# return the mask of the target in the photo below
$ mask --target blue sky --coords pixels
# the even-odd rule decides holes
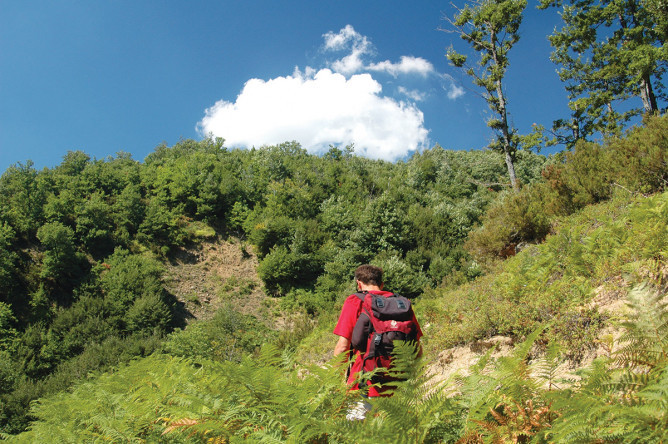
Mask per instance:
[[[449,65],[445,57],[446,48],[467,49],[458,36],[437,30],[448,26],[443,17],[455,13],[448,1],[289,1],[267,0],[223,1],[71,1],[0,0],[0,172],[15,163],[32,160],[37,168],[57,166],[68,150],[82,150],[98,160],[124,150],[140,162],[162,142],[170,146],[182,139],[202,139],[208,132],[226,139],[226,147],[247,147],[296,140],[311,152],[320,154],[331,144],[354,143],[359,155],[390,160],[402,159],[415,150],[439,144],[448,149],[480,149],[493,137],[484,122],[489,115],[485,102],[476,94],[469,78]],[[566,95],[549,58],[550,48],[546,38],[558,23],[557,11],[536,11],[536,2],[530,0],[521,29],[521,40],[513,50],[506,84],[511,118],[521,132],[529,132],[533,122],[551,126],[551,122],[568,114]]]

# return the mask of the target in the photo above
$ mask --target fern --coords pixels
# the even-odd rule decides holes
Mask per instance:
[[[563,392],[557,405],[563,416],[555,423],[551,438],[558,442],[615,442],[646,443],[665,442],[668,438],[668,383],[666,327],[668,320],[664,294],[647,286],[635,288],[629,296],[629,305],[634,309],[628,321],[624,323],[625,333],[620,339],[620,346],[611,358],[599,360],[585,373],[579,390]]]
[[[472,375],[465,379],[462,389],[464,401],[468,408],[466,432],[458,442],[462,443],[497,442],[520,442],[538,436],[551,426],[551,422],[555,416],[549,402],[544,396],[546,378],[553,383],[556,378],[554,375],[561,358],[558,347],[554,346],[547,358],[533,365],[529,365],[528,361],[532,348],[544,329],[540,328],[518,345],[511,356],[490,360],[488,355],[472,369]]]
[[[562,382],[569,383],[573,382],[559,377],[559,369],[563,361],[563,353],[561,347],[557,341],[552,341],[547,344],[544,356],[535,360],[531,367],[531,372],[533,376],[541,385],[543,389],[549,392],[561,389]]]
[[[432,377],[427,375],[425,362],[416,359],[416,350],[411,343],[401,344],[395,348],[395,365],[392,375],[406,379],[398,382],[391,397],[372,398],[370,401],[374,408],[363,423],[343,424],[348,431],[341,436],[345,438],[344,442],[375,443],[381,442],[410,443],[438,442],[448,436],[455,437],[460,428],[460,414],[461,408],[456,399],[447,396],[450,392],[447,381],[435,382]]]

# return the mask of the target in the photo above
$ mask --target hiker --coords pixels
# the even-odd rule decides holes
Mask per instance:
[[[367,357],[371,354],[367,349],[367,341],[371,344],[372,340],[368,339],[373,330],[372,323],[367,314],[370,310],[369,305],[371,300],[376,297],[387,298],[395,296],[393,293],[383,290],[383,269],[369,264],[359,266],[355,272],[355,276],[358,292],[349,296],[344,302],[339,319],[333,333],[340,336],[334,350],[334,356],[349,352],[349,357],[356,356],[350,368],[347,381],[352,390],[359,390],[358,384],[354,384],[361,370],[371,371],[378,366],[389,366],[389,357]],[[396,297],[399,302],[406,301],[409,310],[406,314],[405,319],[401,324],[406,324],[411,332],[405,340],[414,340],[419,343],[422,332],[408,301],[404,298]],[[372,406],[363,399],[349,414],[347,419],[363,419],[365,414]],[[372,380],[367,380],[368,392],[362,395],[366,397],[387,396],[382,385],[378,386]],[[356,338],[352,337],[354,330]],[[361,335],[366,335],[362,340]],[[356,346],[353,348],[353,340]],[[396,321],[391,322],[396,325]],[[360,333],[363,329],[365,333]]]

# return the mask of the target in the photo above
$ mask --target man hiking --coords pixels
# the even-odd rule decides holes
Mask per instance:
[[[352,390],[359,390],[358,378],[360,372],[372,372],[379,367],[388,367],[390,363],[391,342],[395,339],[419,341],[422,332],[408,300],[383,289],[383,269],[369,264],[359,266],[355,272],[355,277],[358,293],[351,294],[344,302],[339,319],[333,333],[340,337],[334,349],[335,356],[345,353],[355,357],[350,369],[347,381]],[[382,378],[379,380],[370,378],[365,381],[363,396],[373,397],[387,395]],[[347,415],[348,419],[364,419],[364,414],[372,408],[368,402],[362,401]]]

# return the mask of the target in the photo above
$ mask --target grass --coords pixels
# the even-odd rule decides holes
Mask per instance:
[[[545,323],[556,323],[552,331],[572,353],[574,359],[579,358],[577,350],[592,344],[600,327],[605,324],[605,320],[594,308],[584,309],[600,291],[610,291],[612,286],[619,291],[621,297],[634,285],[648,278],[665,281],[665,260],[668,256],[668,192],[650,197],[636,197],[620,194],[608,202],[587,207],[577,214],[559,221],[554,230],[542,244],[530,247],[496,266],[490,273],[455,289],[437,289],[425,294],[416,306],[423,324],[433,325],[425,343],[427,352],[435,354],[442,349],[495,335],[504,335],[521,338]]]

